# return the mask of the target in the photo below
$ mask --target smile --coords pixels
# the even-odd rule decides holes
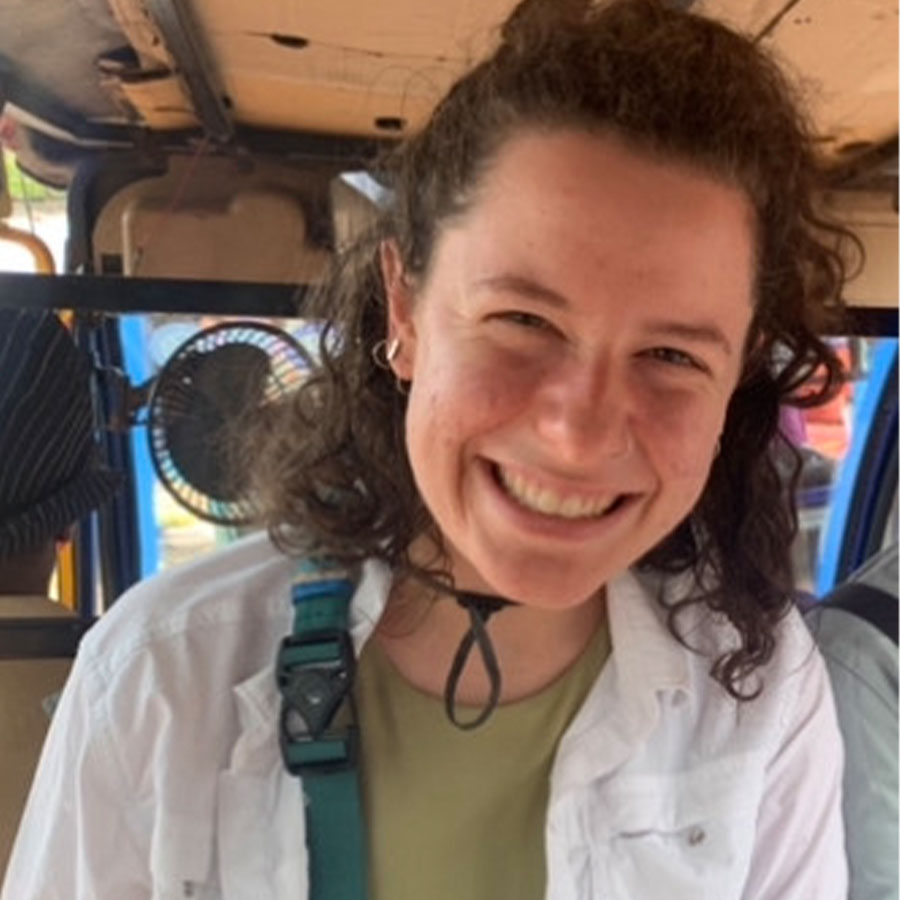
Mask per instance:
[[[546,486],[532,481],[518,473],[514,473],[495,465],[494,470],[498,482],[509,496],[522,506],[530,510],[544,515],[570,519],[590,519],[599,518],[618,505],[623,496],[618,494],[588,495],[558,492]]]

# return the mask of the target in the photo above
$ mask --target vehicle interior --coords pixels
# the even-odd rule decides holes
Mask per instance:
[[[0,169],[0,245],[20,247],[27,262],[0,266],[0,305],[58,310],[94,363],[96,429],[108,464],[128,474],[128,486],[109,505],[79,524],[74,540],[60,552],[50,613],[0,605],[0,877],[48,720],[48,699],[60,688],[82,633],[133,583],[252,529],[252,516],[210,449],[229,415],[299,383],[319,332],[303,315],[304,292],[324,276],[335,253],[371,221],[388,190],[379,165],[396,141],[416,131],[447,87],[491,47],[513,0],[329,0],[298,4],[231,0],[0,0],[0,141],[8,166]],[[827,407],[804,415],[806,468],[798,499],[801,530],[795,550],[798,586],[807,597],[823,595],[897,535],[898,109],[897,0],[667,0],[671,4],[722,20],[771,50],[790,73],[820,138],[830,183],[819,202],[848,221],[865,247],[865,265],[845,290],[852,312],[843,333],[828,335],[848,363],[849,387]],[[40,222],[41,190],[55,198],[53,221]],[[190,366],[190,396],[180,388]]]

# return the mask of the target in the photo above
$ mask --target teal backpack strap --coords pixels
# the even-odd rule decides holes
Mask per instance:
[[[310,860],[310,900],[365,900],[367,892],[366,838],[360,795],[358,758],[359,738],[351,690],[355,671],[355,655],[349,632],[349,606],[356,586],[344,570],[334,567],[326,560],[309,559],[301,563],[291,592],[294,615],[293,633],[281,642],[276,665],[276,678],[282,701],[278,736],[285,765],[291,773],[301,777],[305,804],[307,841]]]

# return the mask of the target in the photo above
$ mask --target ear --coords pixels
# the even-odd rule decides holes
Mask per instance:
[[[416,332],[413,314],[414,310],[414,292],[409,278],[405,270],[399,249],[395,241],[391,239],[382,242],[379,249],[381,272],[386,293],[387,309],[386,338],[389,348],[395,341],[399,344],[397,352],[389,362],[396,377],[403,381],[411,381],[413,376],[416,342]]]

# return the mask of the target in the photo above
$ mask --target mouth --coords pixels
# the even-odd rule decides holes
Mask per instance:
[[[625,501],[628,495],[611,493],[591,494],[558,491],[533,481],[519,473],[510,471],[494,463],[491,467],[495,481],[509,498],[527,510],[549,517],[573,520],[598,520],[620,508]]]

